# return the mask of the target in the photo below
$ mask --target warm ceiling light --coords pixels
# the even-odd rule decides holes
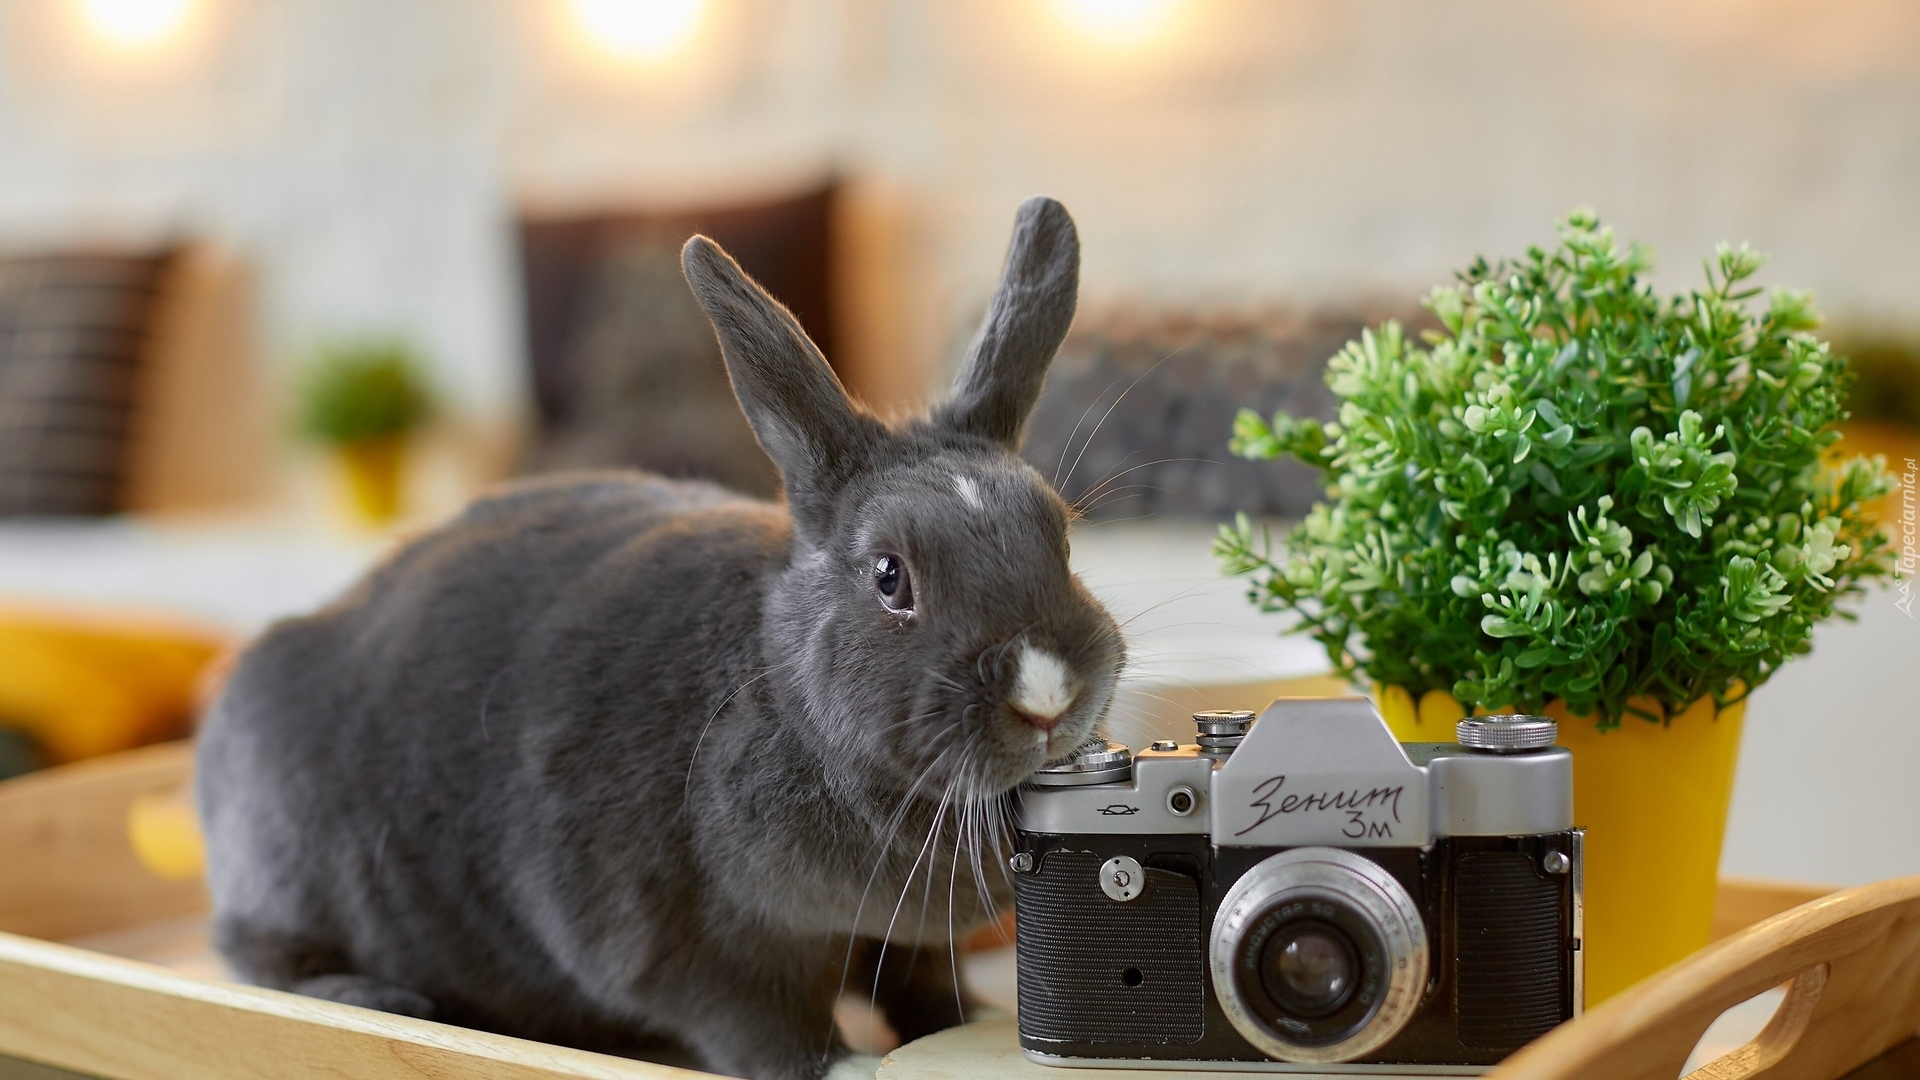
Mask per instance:
[[[706,0],[571,0],[575,19],[588,38],[605,51],[620,58],[644,62],[663,60],[684,47],[696,31]]]
[[[1054,4],[1065,20],[1085,36],[1111,44],[1130,44],[1144,41],[1164,25],[1181,0],[1054,0]]]
[[[87,24],[100,36],[113,44],[125,47],[142,47],[154,45],[173,35],[186,21],[193,0],[80,0],[80,8]]]

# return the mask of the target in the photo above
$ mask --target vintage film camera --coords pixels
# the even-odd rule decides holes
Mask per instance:
[[[1019,1032],[1026,1057],[1051,1065],[1206,1068],[1424,1075],[1483,1072],[1582,1007],[1582,830],[1573,827],[1571,754],[1555,745],[1554,721],[1534,716],[1484,717],[1460,721],[1457,743],[1399,743],[1366,698],[1276,699],[1256,723],[1252,712],[1197,714],[1197,745],[1158,742],[1139,754],[1099,741],[1035,775],[1021,791],[1015,854]]]

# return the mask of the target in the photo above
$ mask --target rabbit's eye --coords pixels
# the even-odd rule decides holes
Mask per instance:
[[[897,556],[889,554],[878,557],[874,563],[874,580],[883,602],[889,609],[898,612],[910,611],[913,607],[913,597],[910,576],[904,561]]]

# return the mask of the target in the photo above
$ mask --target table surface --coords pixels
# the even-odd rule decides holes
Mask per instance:
[[[1215,1071],[1108,1069],[1073,1071],[1036,1064],[1023,1057],[1017,1042],[1016,1020],[1005,1015],[953,1028],[902,1046],[885,1057],[875,1080],[1083,1080],[1217,1080],[1230,1075]],[[1341,1074],[1317,1072],[1286,1074],[1298,1080],[1308,1077],[1335,1077]]]
[[[903,1062],[898,1051],[881,1064],[878,1080],[897,1080],[904,1077],[913,1077],[993,1080],[1005,1076],[1045,1077],[1049,1080],[1072,1080],[1072,1076],[1021,1060],[1006,1062],[1006,1071],[996,1071],[992,1060],[922,1057],[920,1045],[944,1036],[934,1036],[906,1048],[908,1060]],[[1849,1074],[1842,1080],[1909,1080],[1920,1075],[1920,1037],[1894,1047],[1888,1053]],[[0,1080],[89,1080],[76,1074],[31,1063],[0,1057]],[[1151,1077],[1155,1080],[1179,1080],[1183,1077],[1202,1077],[1219,1080],[1220,1073],[1104,1071],[1083,1074],[1083,1080],[1122,1080]],[[1303,1080],[1298,1073],[1293,1080]],[[835,1078],[843,1074],[836,1069]]]
[[[1192,1080],[1215,1080],[1239,1074],[1208,1071],[1107,1069],[1074,1071],[1039,1065],[1025,1059],[1018,1048],[1015,1021],[1011,1016],[1000,1016],[934,1034],[894,1050],[882,1060],[875,1080]],[[1769,991],[1724,1013],[1708,1030],[1686,1065],[1686,1074],[1753,1039],[1765,1025],[1782,997],[1777,991]],[[1909,1080],[1920,1075],[1920,1040],[1917,1036],[1847,1075],[1843,1080]],[[1306,1080],[1311,1077],[1339,1077],[1351,1080],[1353,1073],[1286,1072],[1290,1080]]]

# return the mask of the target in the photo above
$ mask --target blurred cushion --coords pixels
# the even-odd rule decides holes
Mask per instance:
[[[582,293],[565,357],[578,396],[564,418],[551,425],[528,460],[535,471],[622,466],[640,468],[671,477],[708,479],[742,492],[766,496],[777,491],[779,476],[755,438],[734,397],[714,331],[682,276],[677,238],[623,234],[611,240],[597,258]]]
[[[1277,312],[1260,317],[1096,315],[1079,322],[1055,358],[1043,395],[1029,424],[1023,456],[1087,517],[1112,519],[1157,516],[1227,517],[1241,509],[1254,516],[1301,516],[1321,495],[1316,472],[1295,460],[1249,462],[1232,456],[1227,449],[1234,416],[1244,407],[1269,417],[1278,410],[1303,418],[1334,419],[1338,403],[1324,381],[1326,361],[1378,319],[1376,313],[1355,311]],[[1414,331],[1431,323],[1430,315],[1403,315]]]
[[[139,370],[158,283],[170,257],[162,256],[56,255],[0,259],[0,515],[101,515],[121,507],[127,442]]]
[[[711,328],[697,335],[673,330],[674,341],[701,337],[700,354],[687,353],[683,364],[696,381],[691,387],[653,383],[674,376],[667,346],[648,346],[642,315],[650,313],[678,324],[687,310],[669,292],[686,292],[683,281],[669,290],[647,266],[648,252],[671,252],[676,279],[678,247],[695,232],[711,236],[792,312],[830,360],[836,355],[832,223],[835,189],[831,186],[766,202],[643,212],[612,212],[571,216],[528,216],[520,226],[528,353],[541,426],[540,443],[528,460],[534,468],[627,466],[652,467],[648,458],[634,456],[631,438],[609,427],[622,413],[598,398],[610,383],[660,398],[692,391],[685,412],[653,414],[695,440],[714,423],[729,429],[715,458],[694,444],[680,475],[699,475],[764,491],[773,474],[739,461],[730,389],[724,410],[709,400]],[[652,450],[664,448],[674,440],[665,432],[644,441]],[[642,311],[624,316],[618,308],[629,302]]]

